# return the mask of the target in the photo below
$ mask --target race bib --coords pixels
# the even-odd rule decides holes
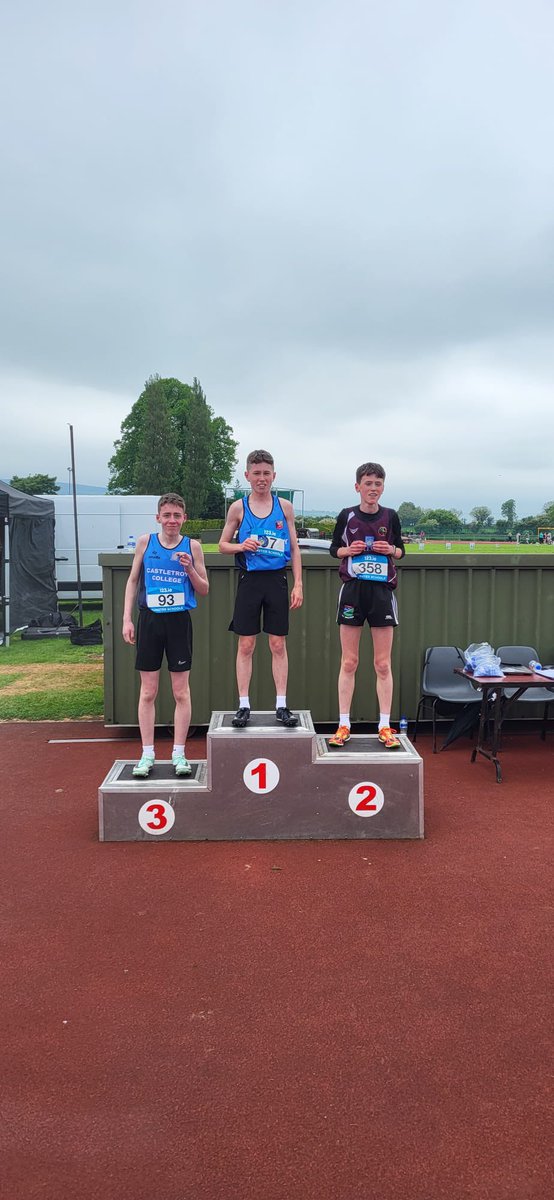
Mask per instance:
[[[158,612],[175,610],[184,608],[185,602],[184,592],[176,591],[171,591],[155,592],[151,591],[146,593],[146,600],[148,608]]]
[[[272,535],[258,534],[254,534],[257,538],[258,544],[258,548],[266,552],[280,554],[284,554],[286,544],[284,539],[276,537]]]
[[[358,580],[372,582],[387,582],[388,578],[389,563],[387,557],[382,555],[366,554],[362,554],[352,557],[351,562],[352,575]]]

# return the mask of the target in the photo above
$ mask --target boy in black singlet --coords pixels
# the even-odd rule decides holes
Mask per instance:
[[[380,506],[379,500],[384,489],[385,472],[380,464],[368,462],[357,468],[355,488],[360,497],[360,504],[343,509],[338,515],[330,549],[331,555],[339,560],[339,575],[342,583],[338,602],[337,621],[339,625],[342,655],[338,686],[339,700],[339,726],[329,744],[342,747],[350,739],[350,707],[354,689],[362,628],[366,620],[370,627],[373,641],[376,687],[380,710],[379,725],[379,739],[387,749],[396,749],[401,745],[390,725],[393,689],[391,658],[394,627],[398,624],[398,611],[394,592],[397,584],[396,562],[405,555],[398,515],[394,510]]]
[[[240,571],[233,618],[229,629],[239,635],[236,665],[239,706],[232,723],[236,728],[243,728],[250,719],[249,687],[252,671],[252,662],[262,609],[264,616],[263,629],[269,636],[273,676],[276,688],[276,720],[288,727],[296,726],[299,718],[287,708],[286,697],[288,662],[286,641],[289,625],[289,602],[286,568],[290,559],[294,583],[290,599],[290,609],[301,607],[303,597],[301,556],[297,541],[292,503],[271,493],[271,489],[275,478],[274,461],[269,451],[259,450],[248,454],[245,476],[252,488],[250,495],[230,506],[219,544],[221,553],[236,554]],[[238,529],[238,541],[232,540]]]
[[[185,501],[176,493],[166,493],[159,499],[156,519],[162,527],[159,534],[144,534],[139,538],[125,592],[122,634],[126,643],[135,644],[135,629],[132,617],[134,602],[138,591],[139,618],[136,639],[136,668],[140,671],[141,683],[138,713],[142,742],[142,757],[133,770],[134,778],[147,778],[154,764],[155,700],[158,692],[160,669],[165,651],[175,701],[173,763],[177,777],[190,775],[191,769],[185,755],[185,744],[191,717],[189,678],[192,656],[192,632],[190,609],[196,607],[196,594],[207,595],[209,587],[201,544],[181,535],[181,528],[186,519]]]

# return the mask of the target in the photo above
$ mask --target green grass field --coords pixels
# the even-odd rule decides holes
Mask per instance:
[[[531,545],[501,542],[475,542],[475,549],[470,549],[470,543],[464,542],[450,541],[451,549],[447,551],[446,546],[447,538],[439,541],[426,541],[424,552],[420,551],[417,544],[407,544],[406,549],[407,553],[426,554],[459,554],[512,555],[533,554],[550,555],[554,562],[554,546]]]
[[[408,554],[460,554],[511,555],[532,554],[551,555],[554,562],[554,546],[546,546],[496,542],[475,542],[475,549],[469,549],[469,542],[459,542],[452,540],[450,550],[446,550],[446,539],[434,541],[428,540],[425,545],[425,551],[420,551],[417,543],[405,545]],[[219,549],[216,544],[203,544],[204,555],[217,554]],[[321,552],[325,552],[323,546]]]
[[[0,720],[59,720],[89,717],[101,718],[103,711],[103,650],[101,646],[87,647],[74,647],[68,639],[48,639],[41,642],[23,641],[20,634],[12,634],[9,646],[0,646]],[[98,608],[84,611],[84,624],[88,624],[102,615]]]

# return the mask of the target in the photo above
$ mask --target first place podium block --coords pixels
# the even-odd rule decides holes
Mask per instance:
[[[170,762],[157,762],[148,780],[133,780],[131,762],[116,762],[99,789],[100,840],[202,840],[411,839],[423,837],[423,763],[407,737],[400,736],[401,749],[387,752],[375,735],[354,735],[343,749],[330,748],[328,739],[315,732],[309,711],[300,711],[298,726],[290,730],[276,724],[274,713],[253,713],[245,730],[232,727],[232,713],[214,711],[208,733],[207,761],[195,762],[189,779],[176,779]]]

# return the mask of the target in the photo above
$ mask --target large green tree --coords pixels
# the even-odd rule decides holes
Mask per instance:
[[[502,517],[508,522],[508,528],[512,529],[517,521],[515,499],[508,499],[501,504],[501,511]]]
[[[541,512],[536,520],[538,526],[554,527],[554,501],[550,501],[545,503]]]
[[[193,380],[192,393],[186,410],[184,427],[186,452],[182,464],[182,491],[185,498],[189,515],[194,518],[203,516],[211,480],[211,428],[210,411],[200,384],[196,378]]]
[[[204,510],[202,516],[207,519],[219,519],[223,520],[225,516],[225,495],[223,490],[214,485],[210,485],[204,504]]]
[[[436,522],[436,527],[445,531],[456,532],[462,529],[463,525],[461,514],[459,510],[435,509],[425,510],[422,519],[423,526],[427,532],[431,521]]]
[[[470,510],[470,515],[473,519],[473,523],[476,528],[493,525],[493,515],[490,509],[484,505],[478,505]]]
[[[402,525],[405,528],[412,528],[421,524],[422,516],[424,510],[413,503],[405,501],[400,504],[398,510],[398,515]]]
[[[543,525],[549,525],[544,513],[540,515],[535,515],[531,514],[518,519],[516,526],[516,530],[521,533],[523,533],[527,531],[536,532],[538,526]]]
[[[133,479],[134,488],[138,494],[159,494],[170,490],[175,487],[175,481],[179,472],[179,463],[169,403],[159,382],[153,382],[146,390],[143,416],[137,446],[137,455],[134,466]]]
[[[163,378],[156,374],[147,380],[143,391],[122,424],[120,437],[114,446],[114,453],[109,463],[110,477],[108,489],[109,493],[138,494],[144,491],[144,461],[148,451],[148,422],[156,411],[158,433],[160,424],[165,424],[164,443],[167,447],[167,416],[175,454],[166,451],[171,482],[152,491],[175,490],[184,494],[190,517],[205,517],[204,506],[213,503],[214,490],[220,494],[232,478],[236,460],[237,443],[233,437],[233,430],[221,416],[215,416],[197,379],[190,386],[174,378]],[[157,398],[157,407],[152,407],[152,395]]]
[[[36,474],[24,477],[13,476],[9,482],[11,486],[27,494],[35,495],[40,494],[54,495],[60,491],[56,477],[52,477],[45,474]]]

